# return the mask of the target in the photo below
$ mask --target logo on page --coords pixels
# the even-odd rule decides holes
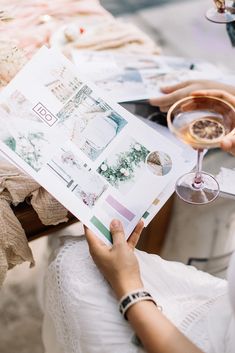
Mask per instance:
[[[58,120],[43,104],[39,102],[33,109],[33,110],[40,118],[41,119],[50,126],[53,126],[56,122]]]

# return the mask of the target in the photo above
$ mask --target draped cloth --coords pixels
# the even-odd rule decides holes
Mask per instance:
[[[101,18],[110,17],[112,16],[100,5],[98,0],[17,0],[1,0],[0,9],[1,11],[5,11],[9,18],[13,18],[14,20],[0,23],[0,27],[1,39],[14,40],[17,46],[25,49],[29,57],[34,53],[36,49],[49,42],[51,34],[55,32],[60,27],[66,23],[71,22],[79,18],[85,18],[89,16],[96,16]]]
[[[83,34],[76,45],[79,48],[94,50],[100,50],[134,46],[141,50],[143,54],[153,53],[159,53],[159,49],[153,41],[135,26],[127,23],[121,23],[117,20],[101,6],[98,0],[15,0],[1,0],[0,10],[4,10],[14,20],[0,23],[0,29],[1,39],[14,40],[17,46],[24,49],[29,58],[35,51],[35,50],[45,44],[50,44],[51,36],[62,26],[76,22],[78,26],[85,30]],[[90,31],[91,27],[95,29],[94,31]],[[99,33],[95,34],[97,28]],[[91,37],[88,33],[91,32]]]
[[[41,222],[45,225],[56,225],[61,222],[65,222],[68,220],[67,215],[67,210],[37,183],[30,177],[9,163],[1,160],[0,167],[0,285],[3,283],[7,270],[18,264],[20,264],[25,261],[29,261],[32,267],[34,264],[34,259],[23,228],[12,210],[10,205],[17,205],[22,202],[27,198],[38,215]]]

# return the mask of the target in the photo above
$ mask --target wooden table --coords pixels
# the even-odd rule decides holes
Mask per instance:
[[[57,230],[59,230],[78,221],[73,215],[69,213],[68,216],[69,220],[70,221],[61,223],[55,226],[54,225],[46,226],[42,224],[37,214],[34,210],[31,205],[30,205],[25,202],[24,202],[15,207],[12,207],[13,211],[17,217],[25,231],[27,237],[29,241],[31,241],[50,234],[51,233]]]

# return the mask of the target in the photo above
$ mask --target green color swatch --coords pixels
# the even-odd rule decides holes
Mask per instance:
[[[112,241],[112,237],[110,232],[103,224],[99,219],[94,216],[93,216],[90,221],[111,243]]]

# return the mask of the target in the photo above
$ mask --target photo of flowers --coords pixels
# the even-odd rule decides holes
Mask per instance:
[[[90,208],[94,207],[96,203],[108,187],[108,184],[104,182],[100,176],[87,168],[87,166],[77,159],[73,153],[73,152],[61,149],[60,153],[53,157],[51,161],[48,164],[48,166],[53,173],[57,175],[63,183],[65,183],[68,189],[86,205]]]
[[[124,143],[115,150],[99,167],[97,171],[101,175],[113,186],[117,189],[122,193],[127,193],[134,184],[145,170],[145,163],[146,159],[150,152],[147,148],[133,139],[131,138],[127,138]]]
[[[57,115],[59,122],[58,126],[67,134],[71,142],[81,149],[81,151],[93,161],[98,157],[109,144],[120,132],[124,128],[127,123],[127,121],[123,118],[105,102],[100,98],[95,96],[92,91],[88,86],[84,86],[76,95],[72,97]]]
[[[82,86],[82,83],[77,76],[75,76],[73,72],[69,70],[69,68],[64,65],[60,64],[56,64],[47,75],[47,82],[44,84],[51,92],[60,102],[65,103],[74,93],[76,91]],[[48,80],[48,75],[50,78],[49,82]]]
[[[146,163],[149,171],[155,175],[158,176],[162,176],[166,175],[171,171],[172,167],[172,161],[169,155],[163,152],[156,151],[151,153],[150,153],[148,157],[147,158]]]
[[[10,97],[0,104],[0,121],[1,123],[0,140],[5,144],[31,167],[36,171],[39,171],[46,162],[48,157],[48,152],[50,149],[50,143],[43,123],[32,110],[32,104],[22,93],[16,90],[12,94]]]

